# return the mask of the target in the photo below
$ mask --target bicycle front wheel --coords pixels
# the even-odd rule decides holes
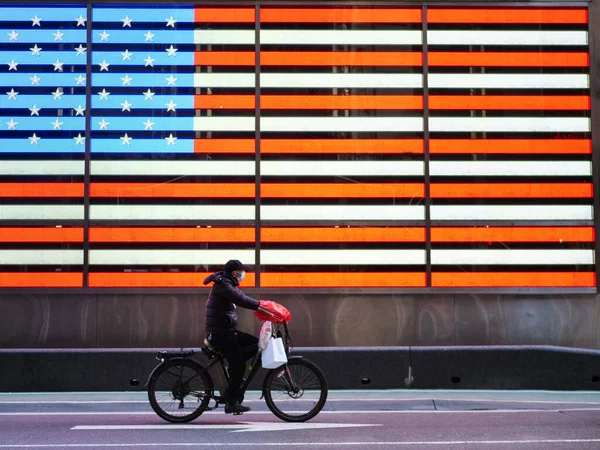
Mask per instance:
[[[327,383],[324,374],[317,365],[305,359],[290,359],[288,363],[276,369],[271,370],[266,376],[265,396],[266,404],[273,414],[284,421],[293,422],[302,422],[312,419],[321,411],[325,404],[328,393]]]
[[[163,366],[158,368],[149,382],[148,393],[150,404],[157,415],[167,421],[174,423],[184,423],[194,420],[206,410],[213,393],[212,380],[202,366],[194,362],[183,359],[165,362]]]

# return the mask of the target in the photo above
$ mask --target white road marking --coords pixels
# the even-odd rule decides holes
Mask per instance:
[[[567,404],[600,405],[600,401],[593,402],[587,401],[578,401],[558,400],[554,401],[544,400],[514,400],[508,399],[502,400],[470,398],[449,398],[439,397],[441,398],[430,397],[426,398],[422,397],[410,398],[362,398],[358,397],[356,398],[340,399],[328,398],[326,403],[341,402],[397,402],[420,401],[433,401],[464,402],[479,402],[531,404]],[[4,401],[0,401],[0,405],[5,404],[148,404],[148,400],[55,400],[26,400]],[[264,400],[258,399],[245,399],[244,403],[264,403]]]
[[[507,413],[550,413],[580,411],[600,411],[600,408],[563,408],[559,409],[505,409],[483,410],[352,410],[346,411],[342,410],[336,411],[328,410],[319,412],[319,415],[326,414],[409,414],[484,414]],[[0,416],[57,416],[110,415],[131,415],[135,416],[144,415],[155,415],[155,413],[150,411],[115,411],[113,412],[1,412]],[[269,411],[251,411],[243,414],[248,415],[256,415],[273,414]],[[210,415],[224,415],[222,410],[215,411],[206,412],[201,416]]]
[[[290,423],[284,422],[280,423],[258,422],[242,422],[237,424],[186,425],[182,424],[175,425],[171,424],[155,425],[80,425],[72,427],[71,430],[98,430],[109,431],[132,430],[159,430],[163,431],[178,430],[235,430],[231,432],[282,431],[289,430],[326,429],[368,427],[378,427],[382,424],[363,424],[341,423]]]
[[[311,448],[333,446],[365,446],[365,442],[281,442],[265,443],[231,442],[211,443],[204,442],[172,443],[143,442],[139,443],[121,443],[103,444],[99,443],[57,444],[0,444],[0,448],[64,448],[75,447],[79,448],[88,447],[162,447],[166,448],[171,447],[243,447],[307,447]],[[569,444],[579,444],[600,443],[600,439],[528,439],[526,440],[466,440],[444,441],[421,441],[369,442],[368,446],[438,446],[461,445],[472,445],[476,446],[489,445]]]

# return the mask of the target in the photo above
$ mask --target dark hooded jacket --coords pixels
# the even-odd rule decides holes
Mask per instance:
[[[237,327],[238,317],[235,311],[236,305],[245,308],[253,310],[257,310],[259,306],[259,301],[243,293],[238,287],[239,283],[231,275],[224,272],[218,272],[211,275],[204,280],[204,285],[214,282],[206,304],[205,325],[206,334],[216,333],[225,334],[230,334],[235,332]]]

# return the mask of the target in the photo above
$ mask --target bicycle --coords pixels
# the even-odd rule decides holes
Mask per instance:
[[[225,357],[205,339],[200,353],[190,350],[173,353],[160,351],[155,358],[161,361],[150,374],[147,384],[150,404],[157,415],[168,422],[177,423],[187,423],[197,418],[204,412],[218,408],[220,403],[224,403],[223,395],[228,385],[228,373]],[[269,409],[277,417],[288,422],[305,422],[316,416],[324,407],[328,393],[327,381],[321,369],[314,363],[298,355],[291,355],[292,343],[286,321],[282,321],[284,336],[281,332],[281,326],[273,322],[276,337],[283,338],[288,362],[276,369],[268,369],[262,384],[262,394],[260,399],[264,398]],[[261,367],[261,350],[259,349],[246,371],[241,390],[241,403],[250,384]],[[208,407],[211,399],[215,401],[215,407]],[[220,392],[217,396],[215,389]]]

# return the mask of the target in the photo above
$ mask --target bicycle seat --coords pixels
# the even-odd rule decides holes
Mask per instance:
[[[202,349],[205,354],[206,354],[210,357],[215,357],[221,354],[221,352],[215,347],[206,339],[204,339],[203,343],[204,347]]]

